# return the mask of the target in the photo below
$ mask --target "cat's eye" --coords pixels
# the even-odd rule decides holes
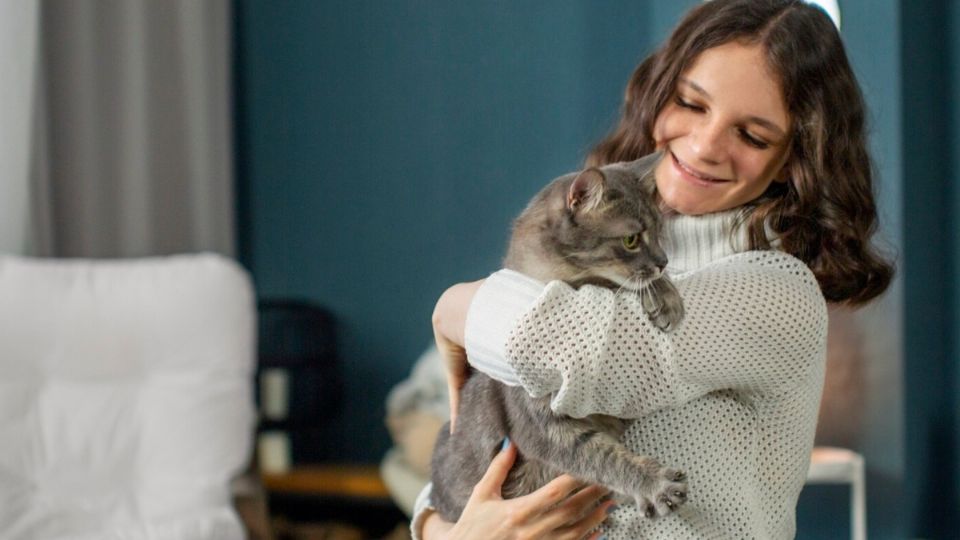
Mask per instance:
[[[634,234],[622,237],[622,243],[623,247],[629,251],[637,251],[640,246],[640,236],[639,232]]]

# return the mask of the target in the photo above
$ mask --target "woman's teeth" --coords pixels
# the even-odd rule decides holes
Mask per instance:
[[[718,178],[711,177],[700,174],[686,166],[684,163],[674,156],[677,163],[683,170],[692,176],[706,181],[715,182],[719,182],[724,181]]]

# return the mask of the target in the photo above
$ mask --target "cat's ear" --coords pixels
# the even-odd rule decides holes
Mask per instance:
[[[642,177],[652,173],[666,153],[660,149],[626,164],[637,176]]]
[[[653,197],[657,191],[656,178],[652,169],[648,173],[640,177],[640,182],[642,191],[645,195],[649,197]]]
[[[654,174],[657,167],[666,154],[662,151],[656,151],[632,162],[627,165],[632,171],[635,176],[639,178],[645,194],[652,195],[656,190],[656,182]]]
[[[593,168],[589,168],[578,174],[571,184],[567,196],[567,208],[572,211],[578,211],[595,207],[602,199],[605,181],[603,174],[599,169]]]

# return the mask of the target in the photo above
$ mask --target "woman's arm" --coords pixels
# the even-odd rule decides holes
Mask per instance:
[[[473,365],[482,370],[496,359],[478,363],[473,357],[471,329],[480,326],[487,335],[483,356],[496,349],[497,339],[502,340],[505,358],[519,382],[534,396],[554,394],[552,405],[557,412],[580,417],[598,412],[626,418],[644,416],[662,408],[675,406],[717,390],[733,389],[747,393],[774,395],[805,383],[823,361],[826,335],[826,305],[814,276],[802,262],[778,251],[740,253],[674,280],[684,299],[686,317],[674,332],[663,333],[649,322],[637,295],[589,286],[576,290],[561,282],[550,282],[510,331],[497,330],[502,321],[486,325],[482,306],[514,302],[510,276],[489,278],[473,301],[466,338]]]
[[[447,289],[438,300],[432,315],[432,323],[436,345],[446,371],[450,409],[450,432],[453,432],[459,408],[460,389],[466,381],[469,374],[468,365],[464,342],[465,323],[468,309],[477,291],[483,284],[483,280],[457,284]]]
[[[503,292],[496,302],[474,302],[478,291],[485,285],[485,280],[455,284],[447,289],[437,301],[432,317],[435,341],[446,370],[451,412],[451,433],[455,424],[459,402],[459,392],[469,373],[467,353],[469,348],[469,364],[502,383],[513,386],[520,384],[512,366],[507,362],[504,347],[506,335],[542,292],[544,284],[520,273],[508,270],[502,270],[493,275],[500,283],[497,289]],[[469,321],[480,321],[473,324]]]

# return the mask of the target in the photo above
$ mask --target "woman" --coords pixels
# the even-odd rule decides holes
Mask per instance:
[[[484,281],[456,285],[443,294],[434,313],[435,336],[447,362],[451,389],[458,389],[467,372],[464,339],[473,366],[510,384],[521,384],[533,395],[552,394],[555,411],[575,416],[600,413],[635,419],[623,440],[632,449],[688,473],[689,501],[677,510],[656,508],[661,517],[649,519],[632,503],[613,510],[598,487],[582,487],[565,475],[530,496],[506,501],[499,498],[499,485],[518,449],[508,446],[494,461],[457,524],[446,523],[429,510],[429,489],[422,495],[413,529],[425,538],[595,538],[603,532],[609,538],[791,538],[795,533],[795,505],[807,471],[823,380],[827,321],[826,302],[861,305],[885,291],[894,270],[868,243],[876,227],[870,160],[866,150],[863,101],[836,28],[822,11],[799,0],[711,0],[690,11],[663,47],[640,65],[630,79],[620,126],[587,158],[590,165],[635,159],[658,149],[665,153],[654,174],[665,219],[664,243],[670,260],[668,270],[685,300],[686,317],[675,331],[665,334],[650,325],[637,297],[588,286],[575,291],[561,282],[546,284],[503,270]]]

